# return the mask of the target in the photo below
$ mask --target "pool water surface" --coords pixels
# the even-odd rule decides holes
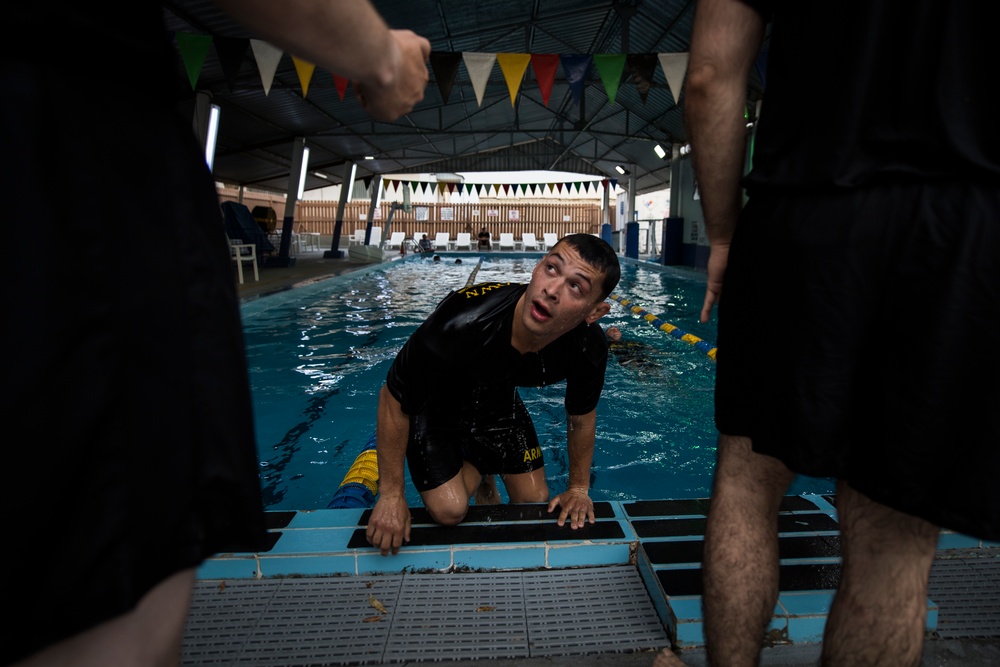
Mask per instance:
[[[458,265],[455,256],[443,255],[441,263],[419,258],[390,262],[248,302],[242,308],[253,396],[263,498],[267,510],[325,509],[355,459],[374,431],[378,393],[396,353],[446,293],[472,282],[527,282],[539,255],[506,255],[463,255]],[[603,394],[597,409],[597,435],[591,483],[593,500],[696,498],[709,496],[717,435],[713,421],[714,361],[701,350],[662,331],[612,299],[611,310],[599,323],[621,328],[628,346],[610,355]],[[704,273],[625,262],[616,295],[688,333],[714,344],[716,322],[697,322],[704,291]],[[565,382],[541,388],[519,388],[542,444],[551,494],[565,490],[568,474],[563,401]],[[834,489],[831,481],[800,477],[789,493],[829,493]],[[422,503],[409,480],[406,495],[412,507]],[[468,350],[469,367],[476,365],[477,350]]]

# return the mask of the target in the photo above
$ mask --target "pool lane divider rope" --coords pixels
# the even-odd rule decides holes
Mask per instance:
[[[379,477],[376,446],[376,434],[373,433],[357,457],[328,505],[329,509],[356,508],[368,508],[373,506],[378,492],[378,483]],[[467,280],[465,287],[473,286],[477,274],[483,262],[483,258],[479,257],[479,261]]]
[[[376,436],[373,432],[364,448],[355,460],[327,507],[332,509],[351,508],[368,508],[373,506],[378,492],[378,481],[379,477],[376,448]]]
[[[481,256],[476,266],[471,273],[464,287],[467,288],[471,286],[475,283],[475,279],[478,272],[483,262],[483,257]]]
[[[640,316],[650,324],[675,338],[691,344],[697,349],[705,353],[715,362],[717,348],[700,338],[684,331],[672,324],[661,319],[657,316],[650,313],[638,305],[632,305],[631,301],[617,294],[612,294],[608,296],[623,307]]]

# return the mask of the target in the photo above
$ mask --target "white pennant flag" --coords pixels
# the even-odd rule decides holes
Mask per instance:
[[[661,53],[658,55],[660,63],[666,77],[668,85],[673,95],[675,103],[679,103],[683,83],[686,73],[688,62],[689,52],[683,52],[681,53]]]
[[[268,96],[278,65],[283,54],[282,50],[266,42],[256,39],[250,39],[251,45],[265,92]]]
[[[481,106],[485,89],[487,83],[492,69],[496,60],[496,53],[463,52],[463,60],[468,71],[476,96],[478,105]]]

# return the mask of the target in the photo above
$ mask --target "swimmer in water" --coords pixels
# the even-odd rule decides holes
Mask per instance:
[[[472,497],[480,504],[500,501],[494,476],[500,475],[511,503],[548,503],[549,513],[559,508],[556,523],[575,530],[595,521],[594,506],[589,493],[596,427],[596,409],[604,383],[608,351],[604,332],[596,322],[611,309],[606,299],[621,278],[617,254],[607,242],[587,233],[564,236],[535,266],[529,284],[481,283],[449,293],[403,346],[390,369],[378,400],[377,447],[380,488],[366,531],[367,540],[384,555],[395,554],[410,537],[410,512],[404,488],[406,466],[428,512],[441,525],[456,525],[465,518]],[[531,418],[517,392],[517,386],[542,386],[565,381],[569,478],[566,490],[550,499],[541,448]],[[476,350],[476,363],[469,362],[468,350]]]

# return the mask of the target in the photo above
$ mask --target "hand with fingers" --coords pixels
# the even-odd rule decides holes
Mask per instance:
[[[384,497],[380,496],[373,509],[366,531],[366,538],[372,546],[378,548],[383,556],[397,554],[403,543],[410,541],[411,521],[409,509],[404,497]]]
[[[428,40],[409,30],[392,30],[393,65],[392,76],[363,82],[355,81],[354,87],[362,106],[373,116],[381,120],[391,121],[411,111],[414,106],[423,99],[429,76],[427,65],[430,53],[430,44]]]
[[[575,530],[583,527],[589,521],[592,525],[595,521],[594,503],[589,496],[586,488],[570,487],[563,493],[551,499],[548,505],[548,512],[553,512],[556,507],[561,507],[556,525],[563,526],[569,520],[571,529]]]

